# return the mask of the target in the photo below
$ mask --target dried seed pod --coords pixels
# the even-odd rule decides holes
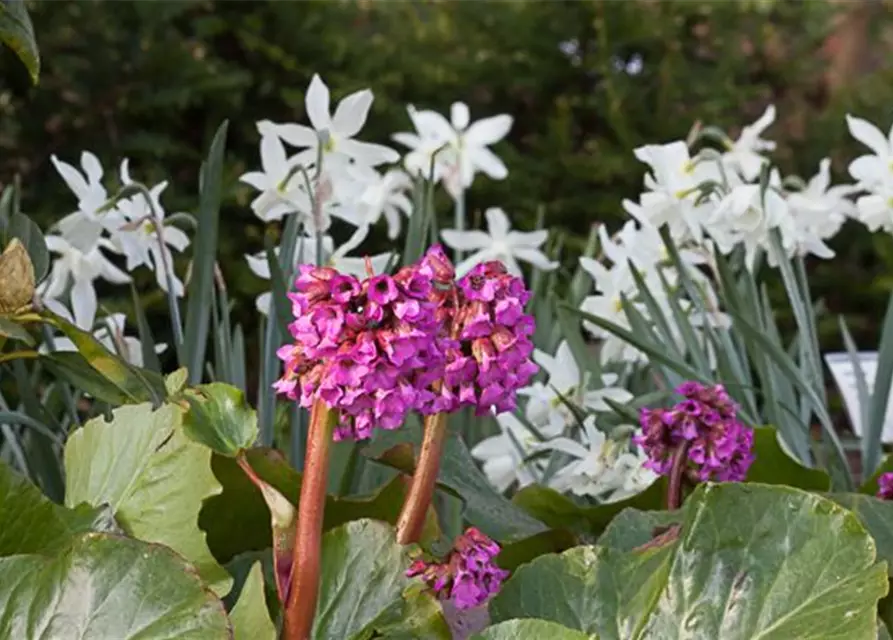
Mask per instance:
[[[26,249],[18,239],[14,238],[0,255],[0,313],[11,313],[27,307],[31,304],[35,289],[35,281],[34,268]]]

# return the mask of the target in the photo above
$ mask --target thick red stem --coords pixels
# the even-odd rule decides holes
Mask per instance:
[[[317,400],[312,407],[306,450],[305,464],[298,509],[298,518],[293,556],[294,560],[284,619],[284,640],[309,640],[317,603],[320,575],[322,525],[326,498],[329,461],[333,429],[332,413],[322,401]]]

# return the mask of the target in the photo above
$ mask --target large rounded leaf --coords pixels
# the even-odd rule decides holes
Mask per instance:
[[[255,411],[248,405],[241,390],[223,383],[212,383],[201,385],[183,391],[183,397],[189,404],[190,408],[184,418],[184,432],[194,440],[207,446],[219,454],[230,456],[235,456],[239,451],[252,445],[257,436],[257,419]]]
[[[234,640],[276,640],[277,631],[275,626],[271,620],[266,603],[264,577],[261,562],[255,562],[249,572],[241,591],[239,598],[231,613],[231,617],[234,633]]]
[[[112,639],[117,640],[144,639],[210,640],[231,638],[229,624],[222,602],[204,587],[192,568],[174,553],[163,547],[107,534],[89,533],[74,539],[70,546],[53,558],[34,555],[21,555],[0,559],[0,637],[13,639],[46,638],[64,638],[68,640]]]
[[[750,484],[710,484],[699,487],[686,504],[679,541],[637,552],[603,547],[579,547],[558,555],[544,556],[518,570],[490,605],[493,622],[524,617],[548,619],[607,640],[702,638],[784,640],[791,638],[874,638],[877,602],[887,591],[886,568],[877,560],[874,542],[853,514],[821,496],[785,487]]]
[[[474,636],[474,640],[594,640],[594,636],[590,636],[577,630],[570,629],[559,624],[543,620],[527,619],[521,619],[504,622],[493,626]]]
[[[405,573],[411,561],[408,548],[397,544],[393,530],[384,523],[370,520],[356,520],[326,533],[323,538],[320,591],[312,637],[317,640],[345,640],[370,638],[377,634],[391,639],[405,638],[448,639],[450,634],[437,602],[425,592],[421,582],[406,577]]]
[[[893,577],[893,502],[882,500],[873,496],[857,493],[837,493],[828,495],[828,497],[855,513],[875,541],[879,558],[886,561],[888,571]]]
[[[111,423],[99,418],[90,421],[72,435],[66,444],[64,458],[67,481],[65,503],[70,506],[85,502],[95,506],[106,504],[111,507],[118,522],[125,532],[139,539],[166,545],[197,566],[200,574],[219,595],[226,594],[231,586],[230,576],[215,560],[198,525],[198,515],[205,498],[220,492],[221,488],[211,470],[211,451],[187,438],[181,430],[182,408],[166,404],[154,412],[148,404],[121,407],[114,411]]]
[[[778,484],[810,490],[827,491],[831,485],[830,477],[823,471],[802,466],[781,448],[776,430],[770,427],[759,427],[754,429],[754,441],[753,448],[755,459],[747,474],[747,481],[769,484]]]
[[[114,524],[107,507],[93,508],[86,505],[80,505],[74,509],[68,509],[52,502],[42,494],[40,490],[23,477],[16,473],[0,462],[0,556],[37,553],[51,553],[60,546],[67,545],[75,534],[112,528]]]

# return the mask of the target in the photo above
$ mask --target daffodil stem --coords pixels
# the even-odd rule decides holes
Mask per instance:
[[[678,509],[682,504],[682,497],[683,485],[685,478],[686,464],[690,442],[686,440],[681,443],[676,450],[673,456],[668,485],[666,500],[668,510],[672,511]]]
[[[417,465],[405,500],[397,522],[397,540],[399,544],[411,544],[420,540],[429,508],[434,494],[440,461],[447,435],[447,413],[440,413],[426,416],[423,439]]]
[[[293,555],[293,566],[284,619],[284,640],[309,640],[317,603],[320,575],[322,526],[325,504],[329,462],[334,423],[334,415],[322,401],[317,400],[312,407],[306,451],[306,456],[298,509],[298,517]]]
[[[455,199],[454,218],[454,222],[455,230],[462,233],[465,229],[466,218],[465,203],[465,195],[464,190],[460,186],[460,191]],[[462,261],[464,254],[460,249],[456,249],[454,258],[456,264]]]

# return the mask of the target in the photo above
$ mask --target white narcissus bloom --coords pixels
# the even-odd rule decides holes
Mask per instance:
[[[99,239],[93,248],[84,253],[69,243],[63,236],[49,235],[45,239],[49,250],[59,256],[53,261],[49,276],[41,288],[40,293],[42,297],[56,299],[63,295],[70,280],[74,281],[69,295],[75,323],[82,328],[89,328],[93,324],[98,306],[94,283],[99,278],[114,284],[123,284],[131,281],[130,276],[119,269],[104,256],[102,249],[113,250],[110,240],[103,238]]]
[[[499,492],[503,492],[517,481],[519,488],[532,484],[537,480],[532,469],[541,472],[544,466],[542,461],[524,461],[534,451],[538,441],[523,424],[512,413],[504,413],[495,417],[502,430],[500,434],[486,438],[473,447],[471,453],[474,458],[482,463],[482,469],[489,481]]]
[[[89,251],[101,236],[104,229],[113,230],[124,222],[116,211],[98,212],[108,200],[107,191],[102,184],[103,170],[98,158],[88,150],[81,153],[81,165],[84,175],[71,165],[58,159],[55,155],[51,156],[52,163],[69,188],[78,199],[78,210],[62,218],[58,224],[59,231],[71,245],[83,252]]]
[[[284,146],[279,137],[269,134],[262,135],[260,143],[261,171],[251,171],[240,176],[239,180],[255,188],[260,192],[251,203],[251,207],[256,216],[266,222],[278,220],[291,213],[299,211],[309,212],[309,199],[303,187],[305,178],[301,172],[292,173],[295,163],[287,158]]]
[[[456,274],[460,277],[469,271],[477,264],[492,260],[500,260],[505,264],[510,273],[521,276],[522,272],[518,260],[528,262],[542,270],[551,270],[559,266],[557,262],[550,261],[540,249],[548,236],[548,231],[521,232],[511,230],[509,219],[501,208],[490,208],[485,211],[489,234],[479,230],[461,231],[450,229],[441,231],[441,237],[450,248],[475,252],[456,266]]]
[[[858,219],[872,232],[882,229],[889,233],[893,233],[893,178],[885,182],[875,185],[872,193],[860,196],[857,200],[856,205]]]
[[[647,310],[632,299],[631,282],[628,269],[623,268],[619,265],[609,269],[599,262],[588,257],[580,257],[580,265],[590,276],[593,280],[596,293],[585,298],[581,305],[581,310],[592,315],[608,321],[630,332],[631,326],[622,305],[624,295],[647,318]],[[599,352],[601,361],[605,363],[618,361],[639,362],[645,359],[644,354],[621,338],[607,331],[587,320],[583,320],[583,327],[602,342]],[[662,290],[656,287],[653,291],[658,296]]]
[[[870,149],[874,153],[861,156],[852,161],[849,166],[849,173],[859,182],[859,186],[869,191],[874,191],[893,180],[893,126],[886,137],[880,129],[866,120],[847,115],[846,120],[851,135]]]
[[[788,206],[794,222],[797,252],[802,255],[812,254],[824,258],[833,257],[834,253],[823,242],[831,239],[840,229],[847,217],[854,217],[857,213],[856,207],[848,197],[856,191],[856,187],[849,185],[830,186],[830,158],[825,158],[820,163],[818,173],[811,178],[803,190],[789,193],[787,197]]]
[[[777,258],[770,249],[769,234],[775,229],[780,230],[782,246],[789,254],[796,246],[796,228],[787,203],[778,190],[782,184],[777,172],[773,171],[769,186],[763,194],[760,184],[748,184],[735,187],[719,203],[709,224],[709,230],[720,249],[727,254],[738,244],[744,245],[746,265],[754,267],[754,260],[758,249],[765,249],[770,264],[777,264]]]
[[[546,437],[557,435],[562,432],[567,425],[573,423],[574,418],[570,410],[562,401],[562,397],[580,406],[597,411],[608,411],[610,407],[605,400],[611,400],[622,404],[631,400],[633,396],[625,389],[610,386],[618,380],[615,374],[607,374],[602,377],[602,387],[597,389],[587,389],[587,376],[583,376],[567,342],[562,340],[553,356],[537,349],[533,354],[533,359],[548,376],[546,383],[536,382],[518,391],[519,395],[528,397],[525,413],[526,418],[541,430]]]
[[[692,239],[699,243],[703,237],[703,227],[712,209],[711,203],[696,205],[698,185],[707,180],[719,178],[718,169],[708,163],[699,163],[690,157],[688,146],[682,140],[663,145],[647,145],[633,150],[637,159],[649,165],[652,171],[645,176],[646,191],[641,195],[638,203],[627,200],[622,201],[624,209],[639,221],[658,228],[667,225],[673,238],[682,241]]]
[[[352,161],[372,167],[385,163],[397,162],[400,156],[396,151],[386,146],[358,141],[355,137],[365,124],[373,99],[373,93],[367,89],[350,94],[340,101],[333,116],[330,111],[330,91],[318,74],[314,74],[305,96],[305,108],[312,127],[293,123],[279,124],[268,121],[259,122],[258,127],[262,135],[276,135],[289,144],[303,150],[293,159],[294,163],[310,167],[316,163],[322,144],[323,169],[328,171],[331,167],[342,168]]]
[[[164,291],[169,290],[165,268],[172,269],[170,274],[175,296],[180,297],[184,295],[184,286],[173,270],[173,258],[170,247],[179,252],[183,252],[190,243],[189,237],[180,229],[172,225],[164,225],[165,211],[159,200],[168,184],[166,180],[148,190],[152,206],[141,193],[118,201],[117,208],[128,222],[111,232],[111,242],[114,249],[126,257],[126,268],[129,272],[143,264],[154,271],[158,285]],[[124,185],[132,183],[129,173],[127,160],[123,160],[121,167],[121,180]],[[156,216],[162,224],[160,243],[156,227]]]
[[[444,185],[453,197],[457,198],[472,185],[475,174],[481,172],[496,180],[503,180],[509,174],[504,164],[488,147],[500,141],[508,134],[513,122],[512,117],[506,114],[496,115],[470,124],[470,114],[467,105],[456,101],[451,107],[451,121],[447,121],[441,114],[430,110],[417,111],[413,106],[409,106],[409,114],[418,134],[400,133],[394,135],[394,139],[412,150],[406,157],[407,168],[413,173],[428,177],[431,159],[434,152],[445,144],[449,148],[436,156],[435,161],[438,166],[436,178],[444,180]]]
[[[595,497],[602,502],[612,502],[647,488],[656,476],[650,478],[638,469],[645,460],[643,456],[630,454],[627,444],[610,440],[595,426],[595,417],[590,415],[584,421],[583,443],[566,437],[559,437],[540,444],[536,447],[537,451],[555,450],[576,458],[557,472],[550,481],[549,485],[561,492],[569,491],[576,495]]]
[[[383,215],[388,226],[388,239],[395,240],[400,232],[402,215],[409,217],[414,209],[412,203],[406,193],[412,186],[412,182],[407,174],[397,168],[382,174],[372,168],[356,167],[349,172],[355,179],[357,190],[356,196],[342,206],[337,213],[338,217],[359,227],[365,225],[375,225]]]
[[[759,175],[765,160],[762,152],[775,150],[777,144],[773,141],[765,140],[759,136],[775,121],[776,113],[774,105],[769,105],[759,119],[752,124],[743,127],[738,139],[731,144],[731,148],[723,155],[723,161],[731,168],[739,172],[742,177],[748,182],[756,180]]]

